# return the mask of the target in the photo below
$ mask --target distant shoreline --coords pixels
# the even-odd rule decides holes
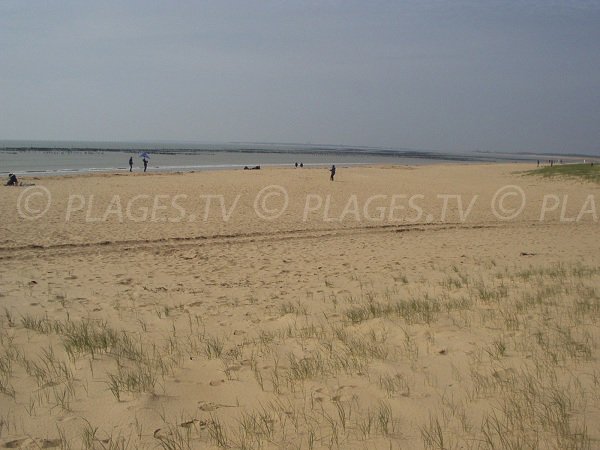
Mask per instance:
[[[136,146],[129,147],[123,143],[109,143],[105,146],[88,146],[82,142],[73,142],[71,146],[64,142],[55,145],[37,146],[0,146],[0,178],[12,173],[25,177],[68,176],[101,173],[129,173],[128,159],[134,157],[134,172],[141,172],[140,151],[148,152],[151,156],[147,172],[158,173],[234,170],[241,169],[245,166],[268,168],[293,167],[295,163],[310,167],[325,167],[334,164],[342,166],[391,166],[395,165],[416,166],[448,163],[452,164],[503,163],[545,163],[549,160],[571,162],[598,161],[598,157],[582,155],[517,154],[485,152],[455,154],[405,149],[389,149],[370,147],[353,147],[306,145],[244,144],[206,144],[188,147],[184,145],[169,147]],[[0,141],[0,145],[4,144],[16,141]]]
[[[262,154],[337,155],[379,156],[402,157],[457,161],[485,161],[496,158],[492,156],[472,156],[464,154],[456,154],[409,150],[366,149],[353,147],[331,148],[316,147],[311,148],[275,149],[257,147],[221,148],[138,148],[76,147],[10,147],[0,147],[0,152],[79,152],[83,153],[98,152],[111,152],[134,153],[143,150],[147,151],[151,150],[153,154],[163,154],[167,155],[182,154],[193,155],[203,153],[253,153]]]
[[[406,150],[307,147],[293,149],[281,148],[242,147],[236,146],[225,148],[165,148],[143,150],[151,154],[148,172],[177,172],[210,171],[241,168],[245,166],[278,167],[293,167],[295,163],[302,164],[307,167],[322,167],[334,164],[352,166],[379,165],[425,165],[443,163],[484,163],[507,162],[531,162],[535,159],[506,157],[499,155],[485,155],[447,154]],[[97,147],[13,147],[0,148],[0,176],[12,173],[22,176],[56,176],[91,173],[129,172],[129,167],[127,163],[130,157],[134,157],[134,172],[139,172],[141,164],[140,149]]]

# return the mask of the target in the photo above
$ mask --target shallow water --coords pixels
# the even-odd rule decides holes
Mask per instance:
[[[151,155],[147,171],[180,171],[213,170],[261,166],[293,166],[295,162],[302,163],[306,166],[314,166],[374,164],[399,164],[418,165],[452,161],[469,162],[507,160],[501,157],[490,155],[444,154],[432,152],[355,147],[282,145],[270,144],[238,144],[170,145],[160,144],[159,148],[147,144],[85,143],[5,141],[0,143],[0,174],[15,173],[19,175],[53,175],[98,172],[129,171],[129,157],[134,158],[134,171],[143,171],[143,162],[140,153],[145,150]]]

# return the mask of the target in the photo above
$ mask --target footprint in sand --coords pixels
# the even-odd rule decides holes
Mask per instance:
[[[180,255],[182,259],[190,260],[196,258],[197,254],[198,253],[194,250],[191,250]]]
[[[352,400],[353,396],[352,391],[356,386],[352,385],[347,385],[349,386],[341,386],[336,389],[336,393],[331,398],[331,400],[335,402]]]
[[[43,440],[37,442],[37,444],[41,446],[41,448],[53,448],[61,446],[61,440],[59,439],[41,439]]]
[[[57,419],[56,422],[62,423],[69,422],[76,420],[78,420],[78,417],[76,416],[65,416],[67,417],[62,417]]]
[[[55,448],[61,445],[61,439],[53,439],[25,438],[23,439],[18,439],[6,442],[2,444],[2,448],[18,448],[25,449],[29,448],[33,449],[46,448]]]
[[[191,307],[200,306],[204,303],[201,301],[196,301],[191,303],[190,303],[186,306]]]
[[[232,405],[218,404],[211,402],[199,401],[198,404],[199,404],[198,409],[205,412],[211,412],[216,410],[220,408],[232,408],[237,406]]]
[[[25,443],[28,439],[18,439],[10,441],[9,441],[2,444],[2,447],[5,448],[17,448],[21,447],[21,445]]]
[[[216,410],[220,408],[220,405],[215,404],[211,402],[201,402],[201,403],[198,407],[199,410],[207,412],[211,412]]]
[[[201,420],[195,418],[188,421],[180,423],[179,426],[183,428],[192,428],[193,426],[197,426],[201,428],[201,429],[207,426],[207,421]]]
[[[170,430],[164,430],[160,428],[158,428],[153,432],[153,436],[154,438],[162,441],[165,440],[171,439],[172,433]]]

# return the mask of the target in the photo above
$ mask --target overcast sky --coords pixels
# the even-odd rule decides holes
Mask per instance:
[[[454,0],[360,1],[316,0],[116,1],[0,0],[0,139],[262,141],[402,147],[448,151],[531,151],[600,153],[600,1],[567,0]]]

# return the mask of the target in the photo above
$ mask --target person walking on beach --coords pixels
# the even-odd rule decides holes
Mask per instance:
[[[133,164],[133,159],[134,158],[130,157],[129,162],[130,172],[132,172]]]
[[[147,170],[148,161],[145,157],[143,160],[144,168],[144,172],[148,171]]]
[[[330,170],[331,174],[330,179],[330,181],[334,181],[334,177],[336,172],[336,168],[333,164]]]

